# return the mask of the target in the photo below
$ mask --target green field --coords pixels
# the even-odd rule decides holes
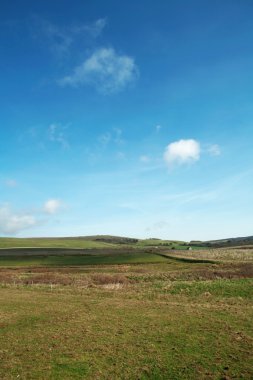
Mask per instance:
[[[253,345],[253,265],[251,261],[222,261],[220,256],[214,263],[191,261],[169,258],[139,251],[133,252],[76,256],[18,257],[0,258],[0,380],[29,379],[158,379],[170,380],[221,379],[253,379],[252,349]]]
[[[0,266],[42,266],[73,266],[94,265],[133,264],[142,263],[146,263],[167,262],[167,259],[161,256],[153,254],[141,252],[135,253],[120,253],[110,254],[104,253],[91,255],[89,254],[80,255],[62,256],[58,255],[56,256],[47,254],[42,256],[32,256],[26,257],[22,256],[14,257],[0,257]]]
[[[73,249],[76,248],[86,249],[99,248],[117,248],[120,246],[125,247],[123,246],[138,248],[157,247],[171,249],[179,249],[186,250],[189,246],[186,242],[156,239],[134,239],[117,237],[107,236],[89,236],[91,237],[55,238],[0,238],[0,248],[37,248],[69,248]],[[196,249],[203,248],[203,246],[194,246],[191,248]]]
[[[82,248],[86,249],[95,248],[106,248],[115,247],[115,244],[106,242],[90,240],[75,238],[0,238],[0,248],[29,248],[27,247],[35,248],[33,247],[40,248],[70,248],[74,249],[75,248]]]
[[[139,240],[136,246],[141,247],[165,247],[169,249],[187,249],[187,245],[185,242],[181,241],[176,241],[156,239],[142,239],[144,240]]]

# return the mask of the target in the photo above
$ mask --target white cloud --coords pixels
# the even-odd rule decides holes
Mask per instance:
[[[48,214],[54,214],[59,211],[62,207],[63,206],[62,202],[58,199],[50,199],[46,201],[44,205],[44,211]]]
[[[45,218],[45,213],[49,215],[53,215],[65,207],[64,203],[57,199],[50,199],[44,203],[43,208],[31,208],[30,210],[22,211],[13,211],[9,204],[0,205],[0,234],[14,235],[19,233],[27,229],[42,225],[50,220],[49,218]]]
[[[100,143],[105,146],[109,144],[111,140],[111,134],[108,132],[103,133],[105,134],[101,134],[98,138],[99,143]]]
[[[117,54],[113,48],[101,48],[97,50],[79,66],[74,69],[73,73],[61,79],[58,83],[63,86],[67,86],[78,87],[84,85],[90,85],[96,88],[98,92],[105,94],[118,92],[122,90],[136,79],[138,72],[134,59],[126,55]]]
[[[17,181],[13,179],[9,179],[5,180],[5,185],[10,188],[13,188],[17,187]]]
[[[221,150],[219,146],[220,145],[214,144],[212,145],[208,148],[208,153],[212,156],[219,156],[221,154]]]
[[[53,142],[59,143],[63,148],[68,148],[69,146],[68,140],[67,139],[65,135],[65,131],[66,127],[62,127],[61,125],[57,124],[51,124],[48,129],[48,132],[49,140]]]
[[[37,220],[34,216],[28,213],[14,213],[10,208],[8,205],[3,205],[5,206],[0,207],[0,233],[7,234],[15,234],[24,230],[35,226],[41,223],[41,221]]]
[[[164,159],[166,163],[170,166],[174,164],[181,164],[190,163],[199,160],[200,156],[200,146],[199,142],[193,139],[183,140],[183,139],[169,144],[166,148],[165,152],[164,153]]]

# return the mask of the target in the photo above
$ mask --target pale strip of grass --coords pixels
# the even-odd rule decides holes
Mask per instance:
[[[253,262],[253,249],[235,249],[224,248],[220,249],[215,249],[195,250],[184,252],[186,251],[180,251],[176,250],[167,252],[168,256],[173,256],[176,258],[180,258],[200,260],[208,260],[234,262]],[[163,253],[166,255],[166,252]]]
[[[112,243],[108,243],[99,241],[95,241],[83,239],[75,239],[67,238],[69,239],[59,238],[0,238],[0,248],[85,248],[83,249],[95,248],[118,247],[118,245]]]

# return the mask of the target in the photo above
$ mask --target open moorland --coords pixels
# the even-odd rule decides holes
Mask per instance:
[[[253,249],[245,247],[215,248],[184,250],[188,243],[164,241],[132,241],[115,242],[99,237],[100,241],[88,239],[59,239],[64,246],[57,246],[56,239],[50,244],[51,239],[32,241],[1,239],[0,268],[0,378],[4,380],[15,379],[190,379],[253,379],[252,351],[253,347]],[[181,249],[174,248],[181,245]]]

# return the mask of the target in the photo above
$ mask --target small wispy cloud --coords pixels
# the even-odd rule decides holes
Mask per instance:
[[[207,150],[208,153],[212,156],[219,156],[221,153],[221,149],[219,145],[217,144],[213,144],[212,146],[211,144]]]
[[[66,131],[67,126],[62,126],[59,124],[52,123],[48,128],[48,137],[51,142],[54,142],[60,144],[64,149],[69,148],[69,143],[65,134],[65,129]]]
[[[84,25],[78,28],[77,26],[77,31],[82,32],[80,31],[85,31],[89,33],[93,38],[97,38],[102,32],[106,26],[107,24],[107,19],[105,18],[101,18],[92,23]]]
[[[98,136],[98,142],[105,147],[106,146],[109,144],[114,144],[119,146],[123,144],[125,142],[122,135],[123,135],[123,131],[119,128],[113,128],[112,130],[108,131],[105,132]]]
[[[208,203],[216,200],[220,191],[216,188],[214,189],[198,189],[194,191],[190,191],[186,192],[171,194],[162,195],[161,200],[166,202],[168,204],[172,204],[176,202],[178,206],[187,204],[188,203],[196,203],[198,204],[203,202],[204,203]]]
[[[42,38],[46,39],[47,46],[56,57],[61,58],[69,53],[75,42],[82,40],[88,37],[94,39],[100,36],[104,29],[107,24],[107,18],[101,18],[89,23],[80,24],[64,26],[60,26],[50,21],[37,16],[32,16],[33,24],[36,24],[36,37],[41,40]]]
[[[113,128],[113,142],[118,145],[122,145],[124,142],[124,140],[122,136],[123,132],[122,129],[118,128]]]
[[[145,231],[151,233],[158,233],[162,230],[168,229],[170,225],[167,221],[161,220],[157,222],[156,222],[150,226],[146,227]]]
[[[50,50],[52,54],[59,58],[62,57],[68,53],[71,46],[73,42],[73,34],[65,28],[59,26],[49,21],[50,20],[43,19],[37,16],[33,16],[33,24],[36,24],[36,34],[35,36],[41,43],[46,42],[46,47]]]
[[[166,163],[170,166],[172,166],[175,164],[181,164],[192,163],[199,160],[200,156],[200,143],[197,141],[193,139],[183,140],[176,141],[169,144],[166,148],[164,154],[164,159]]]
[[[63,206],[63,204],[61,200],[57,199],[49,199],[44,203],[44,207],[43,208],[44,212],[51,215],[57,213]]]
[[[111,138],[111,134],[110,132],[106,132],[102,134],[98,137],[98,139],[99,143],[103,145],[104,146],[108,145],[111,140],[112,136]]]
[[[85,85],[93,86],[97,91],[103,94],[110,94],[118,92],[122,90],[131,83],[134,82],[138,75],[138,70],[133,58],[126,55],[121,55],[115,52],[114,48],[101,48],[96,51],[80,65],[76,67],[70,75],[64,77],[58,81],[59,85],[64,86],[79,87]]]
[[[157,133],[161,130],[162,126],[161,125],[157,125],[156,124],[155,129]]]

